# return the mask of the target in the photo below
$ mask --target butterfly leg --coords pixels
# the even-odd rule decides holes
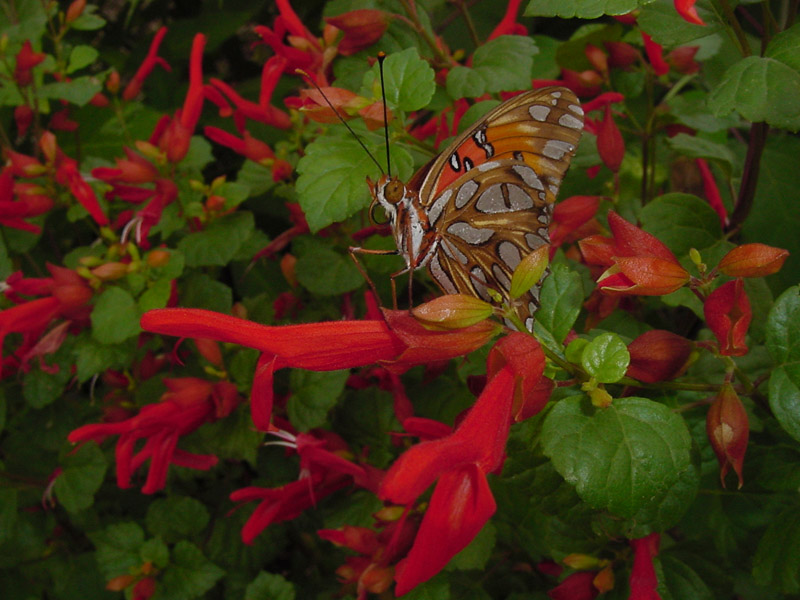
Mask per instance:
[[[389,256],[398,254],[398,250],[387,250],[367,249],[359,247],[350,247],[348,251],[350,256],[378,302],[380,306],[380,299],[373,281],[371,279],[356,255],[358,254],[379,255]],[[400,273],[391,275],[392,298],[393,300],[393,308],[397,310],[397,302],[394,277]]]

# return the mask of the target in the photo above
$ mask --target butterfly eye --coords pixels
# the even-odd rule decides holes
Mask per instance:
[[[393,179],[388,182],[384,188],[384,196],[387,201],[392,204],[397,204],[404,197],[405,191],[405,187],[403,183],[396,179]]]
[[[382,208],[377,201],[373,201],[370,206],[369,213],[369,219],[372,224],[377,226],[382,225],[388,222],[388,219],[386,215],[385,210],[377,210],[378,208]]]

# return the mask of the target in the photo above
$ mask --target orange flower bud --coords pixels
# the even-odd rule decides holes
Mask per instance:
[[[84,10],[86,5],[86,0],[74,0],[67,9],[65,17],[65,23],[70,23],[74,21],[79,17],[80,17]]]
[[[293,255],[287,252],[280,260],[280,268],[283,275],[287,282],[293,287],[297,287],[297,280],[295,272],[295,266],[297,262],[297,258]]]
[[[106,584],[106,589],[112,591],[121,591],[133,584],[135,580],[135,576],[128,574],[115,577],[109,580]]]
[[[610,591],[614,588],[615,580],[614,572],[611,564],[609,564],[602,569],[595,577],[592,582],[594,587],[601,593],[604,593]]]
[[[584,51],[587,58],[594,68],[601,73],[607,73],[608,69],[608,58],[605,52],[600,48],[592,44],[587,44]]]
[[[220,368],[223,368],[223,362],[222,355],[219,344],[214,340],[203,338],[194,338],[193,342],[199,353],[202,356],[213,365]]]
[[[737,279],[724,284],[711,293],[704,303],[704,315],[707,324],[717,339],[720,346],[720,354],[730,356],[742,356],[748,352],[745,338],[752,316],[749,300],[745,292],[742,279]]]
[[[120,75],[116,70],[112,70],[107,77],[105,83],[106,88],[110,93],[114,94],[118,93],[120,86]]]
[[[565,565],[576,570],[584,570],[595,569],[600,566],[600,560],[597,558],[590,555],[574,553],[563,558],[561,562]]]
[[[373,594],[381,594],[390,588],[393,582],[394,574],[394,568],[390,567],[377,567],[371,569],[365,570],[359,580],[359,587]]]
[[[155,268],[160,267],[165,265],[169,263],[170,257],[170,252],[166,250],[162,249],[154,249],[148,253],[145,259],[148,266]]]
[[[718,267],[720,272],[732,277],[763,277],[778,272],[790,253],[786,250],[758,243],[743,244],[729,251],[720,262]]]
[[[91,270],[92,275],[104,281],[110,281],[122,278],[128,273],[128,265],[120,262],[110,262],[99,266]]]
[[[634,256],[630,257],[616,257],[614,266],[608,269],[597,281],[599,289],[605,294],[665,295],[673,292],[685,285],[689,280],[689,274],[679,263],[652,256]]]
[[[329,24],[344,32],[344,37],[338,46],[338,53],[346,57],[371,46],[380,39],[388,27],[391,15],[381,10],[369,9],[357,9],[332,17],[326,17],[325,21]]]
[[[411,312],[415,318],[423,324],[426,328],[447,330],[464,328],[483,321],[493,313],[493,306],[475,297],[463,294],[453,294],[439,297],[431,301],[413,308]]]
[[[665,330],[651,330],[637,337],[628,347],[630,355],[630,362],[627,372],[628,376],[646,383],[651,383],[673,379],[681,375],[687,369],[694,345],[690,340]]]
[[[741,401],[730,384],[726,383],[722,387],[717,398],[708,410],[706,422],[706,431],[709,440],[720,464],[720,477],[722,486],[725,487],[725,476],[731,466],[739,478],[738,489],[743,486],[742,467],[749,437],[749,426],[747,414]]]

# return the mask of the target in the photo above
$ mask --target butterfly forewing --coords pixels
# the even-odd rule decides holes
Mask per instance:
[[[424,168],[425,175],[419,189],[419,200],[440,240],[428,264],[429,272],[445,293],[464,293],[491,300],[486,288],[494,289],[507,299],[512,273],[521,260],[533,250],[549,243],[548,228],[556,195],[580,138],[583,125],[583,112],[574,93],[564,88],[546,88],[517,96],[497,107],[478,123],[458,137],[434,162]],[[538,286],[517,301],[517,313],[528,328],[532,327],[532,314],[538,306]],[[421,181],[419,173],[411,182]]]

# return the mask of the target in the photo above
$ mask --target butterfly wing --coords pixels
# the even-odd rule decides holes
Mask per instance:
[[[507,299],[512,274],[519,262],[532,251],[549,242],[548,227],[558,189],[579,141],[583,125],[583,112],[574,94],[565,88],[547,88],[520,95],[500,105],[474,126],[456,139],[429,168],[419,190],[420,202],[427,212],[430,223],[440,236],[439,246],[428,264],[429,272],[445,293],[465,293],[489,300],[488,287],[495,290]],[[538,286],[523,296],[518,303],[518,314],[528,327],[532,326],[531,315],[538,306]]]

